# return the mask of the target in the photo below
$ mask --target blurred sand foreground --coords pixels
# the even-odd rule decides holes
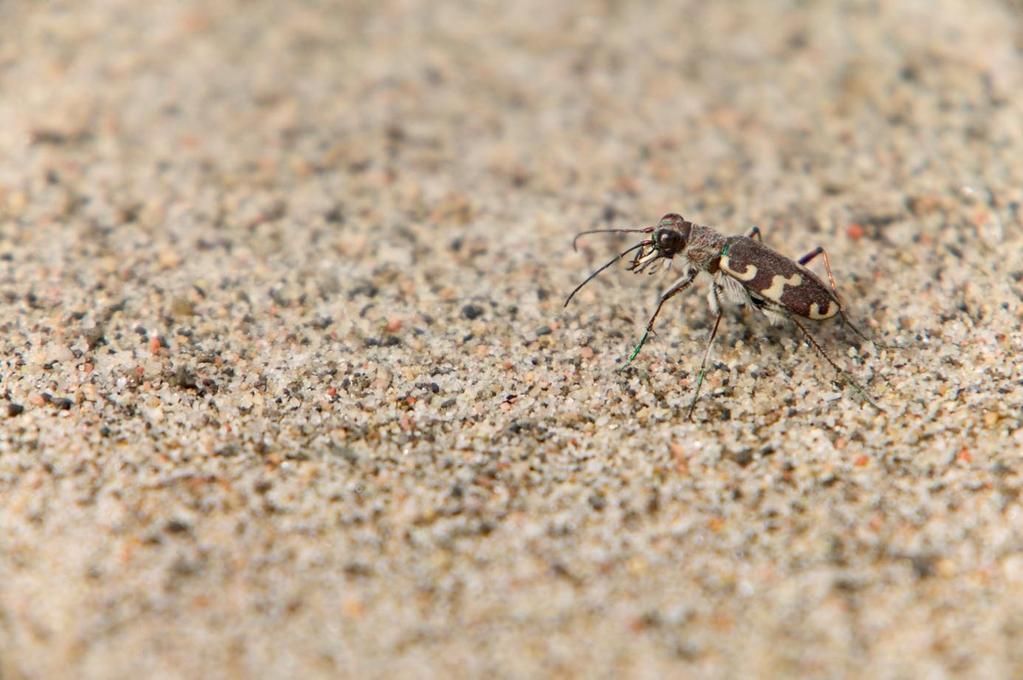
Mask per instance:
[[[1023,24],[1019,2],[805,2],[168,2],[3,0],[0,4],[0,360],[0,678],[215,677],[686,676],[1019,677],[1023,674],[1023,369]],[[693,423],[683,418],[709,327],[705,281],[670,305],[633,369],[616,373],[671,272],[643,278],[613,269],[562,310],[564,294],[631,239],[596,235],[573,253],[570,238],[579,229],[648,224],[670,210],[733,234],[760,224],[767,242],[792,257],[825,245],[853,320],[901,350],[875,348],[833,324],[814,326],[823,344],[882,404],[881,413],[843,386],[792,330],[739,310],[727,315]]]

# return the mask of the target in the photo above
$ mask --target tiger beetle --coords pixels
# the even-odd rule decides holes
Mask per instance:
[[[691,419],[705,375],[707,362],[722,318],[722,299],[737,304],[750,306],[764,313],[773,324],[788,320],[795,324],[812,346],[842,377],[872,405],[883,411],[858,383],[828,355],[798,318],[820,321],[836,317],[867,342],[873,341],[849,321],[840,302],[827,253],[819,246],[794,262],[765,245],[759,227],[753,227],[747,235],[726,237],[707,226],[698,225],[674,213],[663,216],[657,225],[641,228],[599,229],[580,232],[573,241],[574,248],[581,236],[596,233],[642,233],[650,236],[622,252],[588,276],[565,300],[566,307],[578,291],[602,272],[635,250],[635,255],[627,267],[628,271],[654,273],[666,260],[669,268],[677,255],[681,261],[683,274],[663,292],[640,340],[622,368],[627,367],[636,357],[652,332],[656,318],[667,301],[690,286],[700,272],[705,272],[713,278],[707,301],[715,318],[699,372],[694,394],[686,418]],[[830,283],[830,289],[804,265],[822,254]]]

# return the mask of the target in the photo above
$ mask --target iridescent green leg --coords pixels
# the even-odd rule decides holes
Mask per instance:
[[[642,347],[645,343],[649,335],[650,331],[648,328],[644,333],[639,342],[636,346],[624,365],[618,370],[624,370],[633,361],[640,351]]]
[[[692,415],[696,404],[705,375],[706,367],[722,316],[722,312],[719,311],[712,329],[711,333],[698,376],[693,398],[690,404],[687,415],[687,420],[691,420]]]
[[[625,363],[619,370],[623,370],[629,366],[639,353],[653,329],[654,323],[665,302],[675,295],[684,290],[692,283],[696,276],[697,271],[691,271],[679,279],[660,296],[658,304],[653,314],[649,320],[644,333],[641,339]]]

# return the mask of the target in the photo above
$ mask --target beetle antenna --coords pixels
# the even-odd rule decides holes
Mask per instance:
[[[578,291],[602,272],[613,265],[625,256],[631,252],[638,249],[651,244],[651,241],[647,239],[631,247],[617,255],[608,262],[593,272],[580,284],[572,291],[565,301],[564,306],[566,307],[574,296]]]
[[[644,228],[621,228],[603,229],[589,230],[578,233],[573,240],[573,249],[577,251],[577,242],[580,237],[591,234],[600,233],[650,233],[653,231],[653,227],[646,227]]]

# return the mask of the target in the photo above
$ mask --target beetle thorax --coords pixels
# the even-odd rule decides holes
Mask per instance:
[[[699,225],[693,225],[688,245],[685,254],[692,265],[699,270],[715,273],[718,268],[719,255],[726,239],[711,228]]]

